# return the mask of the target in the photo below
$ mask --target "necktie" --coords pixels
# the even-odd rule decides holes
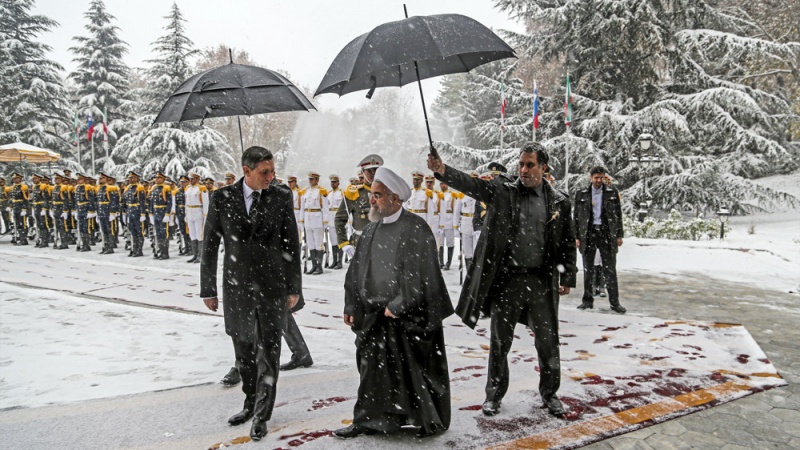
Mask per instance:
[[[251,219],[254,217],[260,197],[260,191],[253,191],[251,195],[251,204],[249,212],[249,216]]]

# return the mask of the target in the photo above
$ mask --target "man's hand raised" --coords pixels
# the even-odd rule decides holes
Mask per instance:
[[[445,166],[442,161],[441,157],[437,157],[432,154],[428,154],[427,164],[429,169],[434,172],[443,175],[445,171]]]

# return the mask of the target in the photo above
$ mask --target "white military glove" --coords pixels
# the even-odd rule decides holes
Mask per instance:
[[[146,215],[140,215],[140,222],[145,222],[146,218]]]
[[[349,245],[346,245],[341,249],[348,257],[352,259],[353,258],[355,253],[355,249],[353,246],[348,244]]]
[[[71,211],[71,216],[76,219],[77,217],[77,211]]]
[[[21,216],[24,217],[28,214],[27,213],[25,210],[22,210],[20,213]]]
[[[62,212],[60,216],[62,220],[67,218],[67,214],[66,212]]]
[[[40,216],[46,216],[47,212],[46,210],[42,210],[40,213]]]
[[[109,220],[114,221],[112,220],[116,220],[117,216],[117,213],[110,213],[109,218]]]
[[[170,217],[171,216],[165,215],[163,219],[162,218],[162,222],[167,223],[169,224],[171,220]]]
[[[150,216],[149,221],[151,225],[154,225],[154,217],[152,216]]]
[[[97,214],[95,213],[88,213],[87,216],[88,219],[96,218],[97,216]]]
[[[49,213],[48,213],[51,218],[55,218],[54,212],[51,210],[49,210]]]
[[[11,208],[10,207],[6,207],[5,209],[7,212],[11,212]]]

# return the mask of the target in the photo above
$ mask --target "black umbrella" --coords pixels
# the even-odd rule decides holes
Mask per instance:
[[[406,19],[381,25],[351,41],[335,58],[314,95],[333,93],[341,95],[369,88],[367,98],[371,98],[376,87],[400,86],[417,81],[419,86],[431,152],[438,155],[433,147],[420,79],[455,73],[467,72],[476,67],[496,60],[515,57],[513,49],[491,30],[473,19],[462,15],[450,14],[408,17],[406,12]]]
[[[193,76],[180,85],[171,95],[153,123],[172,122],[230,116],[251,115],[276,112],[316,110],[313,105],[288,79],[276,72],[263,68],[246,65],[234,64],[231,58],[231,63]],[[239,121],[240,141],[243,150],[243,139]]]

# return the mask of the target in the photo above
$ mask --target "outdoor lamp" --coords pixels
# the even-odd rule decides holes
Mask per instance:
[[[639,140],[640,148],[644,151],[646,151],[650,149],[652,143],[653,137],[650,133],[645,132],[640,135]]]
[[[720,220],[721,227],[720,234],[720,239],[724,239],[725,229],[725,225],[730,217],[731,213],[729,209],[725,207],[720,207],[716,214],[717,214]]]

